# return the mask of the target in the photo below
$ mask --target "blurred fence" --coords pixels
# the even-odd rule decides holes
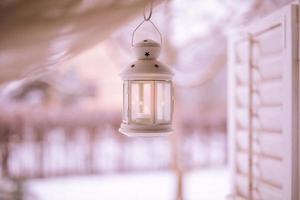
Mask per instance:
[[[0,114],[0,176],[18,179],[23,178],[38,178],[58,176],[79,175],[89,174],[147,170],[156,170],[172,168],[174,157],[172,153],[172,147],[169,137],[155,138],[128,138],[118,133],[119,124],[120,124],[119,112],[108,113],[104,112],[89,112],[76,109],[65,109],[57,110],[42,108],[6,107],[2,106]],[[201,125],[199,129],[192,125],[183,125],[182,135],[178,148],[182,155],[181,162],[185,169],[190,169],[201,166],[223,165],[226,161],[226,139],[224,123],[218,125],[208,122],[205,126]]]

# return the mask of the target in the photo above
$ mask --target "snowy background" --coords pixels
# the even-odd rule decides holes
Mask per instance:
[[[96,176],[88,177],[56,178],[48,180],[44,180],[30,181],[28,185],[31,192],[40,200],[63,200],[67,199],[78,200],[97,200],[101,199],[112,200],[134,200],[175,200],[174,196],[176,188],[176,177],[171,171],[164,171],[160,172],[155,172],[113,175]],[[225,168],[219,168],[215,169],[208,169],[192,171],[187,173],[184,179],[184,200],[225,200],[229,192],[229,183],[227,169]]]

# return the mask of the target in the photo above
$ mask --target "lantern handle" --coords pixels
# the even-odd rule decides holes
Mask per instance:
[[[134,30],[132,34],[131,44],[134,48],[135,44],[134,46],[134,37],[136,32],[142,25],[143,24],[146,22],[150,22],[154,28],[159,34],[160,39],[160,43],[162,46],[162,35],[161,33],[155,24],[151,21],[153,6],[153,1],[151,1],[150,7],[150,11],[148,16],[146,16],[146,8],[145,6],[143,15],[144,19]]]

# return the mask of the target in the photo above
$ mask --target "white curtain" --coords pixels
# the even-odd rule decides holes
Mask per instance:
[[[90,48],[97,44],[104,39],[115,30],[127,21],[142,13],[144,6],[151,0],[69,0],[51,1],[29,0],[24,1],[18,0],[7,0],[0,2],[0,11],[1,15],[0,24],[1,28],[0,35],[0,83],[24,77],[29,73],[40,72],[48,69],[62,61],[74,56],[86,49]]]

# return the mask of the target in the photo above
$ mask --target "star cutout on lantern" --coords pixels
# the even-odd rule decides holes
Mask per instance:
[[[145,52],[145,56],[149,56],[151,54],[149,52]]]

